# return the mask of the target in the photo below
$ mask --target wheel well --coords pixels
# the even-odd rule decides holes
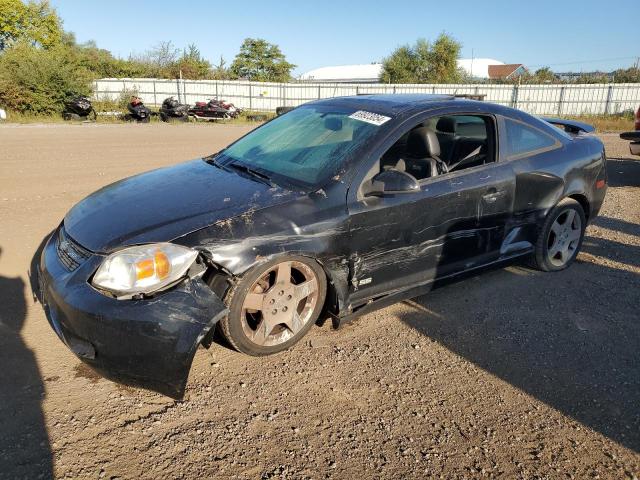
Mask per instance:
[[[567,197],[576,200],[582,207],[584,211],[585,217],[587,221],[589,220],[590,208],[589,202],[585,195],[579,194],[574,194]]]
[[[245,274],[246,271],[239,275],[235,275],[229,272],[223,270],[214,265],[210,265],[203,278],[212,290],[222,299],[224,299],[237,278]],[[317,264],[323,272],[325,276],[327,286],[327,290],[322,311],[318,321],[323,322],[327,316],[331,316],[338,313],[338,293],[332,276],[325,265],[315,257],[301,254],[301,256],[305,257]]]

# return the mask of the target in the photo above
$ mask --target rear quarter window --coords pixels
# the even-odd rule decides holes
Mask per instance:
[[[505,149],[506,156],[510,158],[524,156],[528,154],[533,154],[552,149],[559,145],[559,141],[552,136],[536,128],[521,122],[505,118],[504,121],[504,137],[506,141]]]

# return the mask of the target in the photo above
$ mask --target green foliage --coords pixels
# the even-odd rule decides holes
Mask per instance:
[[[614,82],[617,83],[640,83],[640,68],[635,66],[630,68],[624,69],[618,69],[613,72]]]
[[[553,73],[549,67],[544,67],[535,71],[533,76],[533,80],[538,83],[552,83],[557,81],[558,77]]]
[[[179,78],[182,74],[182,78],[195,80],[209,78],[212,64],[203,58],[198,48],[193,43],[181,52],[175,47],[171,41],[164,41],[157,44],[150,50],[139,56],[133,56],[126,62],[129,68],[137,72],[137,76],[152,78],[161,78],[172,79]]]
[[[112,99],[108,94],[104,98],[100,98],[92,102],[96,112],[125,112],[133,96],[139,96],[139,90],[135,89],[122,89],[116,99]]]
[[[190,44],[187,49],[183,50],[183,54],[170,68],[170,72],[173,78],[179,78],[181,73],[182,78],[196,80],[204,79],[210,77],[211,65],[207,60],[203,58],[199,50],[194,44]]]
[[[464,75],[458,67],[457,62],[460,55],[461,44],[445,33],[441,33],[433,44],[423,39],[418,39],[414,45],[406,45],[399,47],[383,60],[383,67],[380,80],[386,83],[458,83],[463,79]]]
[[[226,80],[231,79],[231,74],[229,70],[226,66],[226,62],[221,54],[220,59],[218,64],[214,65],[210,73],[210,78],[214,80]]]
[[[61,22],[54,9],[51,8],[47,0],[32,1],[25,3],[20,0],[0,0],[0,52],[19,41],[41,46],[45,48],[50,48],[59,44],[62,39],[62,29]]]
[[[0,103],[15,111],[26,113],[49,114],[62,111],[65,100],[76,94],[90,95],[90,83],[92,77],[91,73],[79,64],[71,51],[66,47],[61,45],[47,49],[37,48],[25,42],[20,42],[0,55]]]
[[[277,45],[270,43],[263,39],[246,38],[244,41],[230,68],[230,72],[234,77],[247,79],[253,81],[278,82],[285,82],[291,79],[291,70],[296,66],[286,61],[285,56]]]

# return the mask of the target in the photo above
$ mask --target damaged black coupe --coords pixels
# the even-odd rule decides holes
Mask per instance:
[[[80,358],[110,378],[151,388],[178,398],[183,395],[192,359],[199,345],[209,346],[216,327],[234,348],[251,355],[265,355],[284,350],[299,340],[319,318],[332,318],[336,326],[352,317],[428,291],[435,281],[527,255],[538,269],[553,271],[568,267],[579,251],[587,223],[598,214],[606,192],[605,148],[585,124],[557,119],[542,120],[508,107],[445,96],[405,95],[370,95],[323,100],[303,105],[259,127],[220,152],[204,158],[128,178],[97,191],[72,208],[44,248],[40,262],[40,294],[51,325],[63,342]]]

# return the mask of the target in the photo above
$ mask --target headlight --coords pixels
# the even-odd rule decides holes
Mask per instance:
[[[93,277],[92,284],[97,288],[108,291],[119,297],[154,292],[180,279],[189,269],[197,257],[199,252],[189,248],[169,243],[160,243],[126,248],[112,254],[103,261]]]

